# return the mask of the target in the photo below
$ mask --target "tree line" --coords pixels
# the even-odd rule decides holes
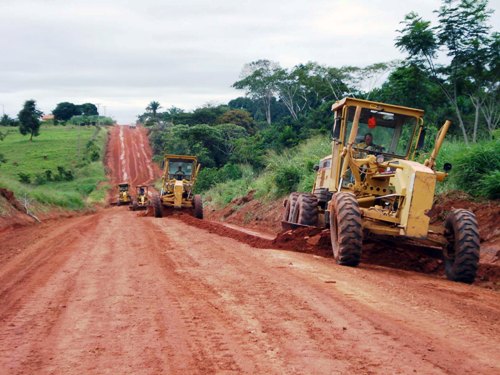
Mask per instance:
[[[96,105],[91,103],[86,103],[79,105],[68,102],[60,102],[52,111],[53,119],[47,122],[57,125],[59,124],[64,125],[68,123],[74,125],[111,125],[115,122],[111,118],[99,115],[98,110]],[[0,126],[18,127],[21,135],[30,135],[30,141],[40,134],[40,126],[42,123],[43,112],[37,108],[36,101],[32,99],[26,101],[15,119],[5,114],[0,118]]]
[[[158,101],[152,101],[138,120],[151,128],[150,136],[155,154],[166,152],[196,154],[205,167],[220,169],[224,166],[246,163],[258,168],[264,167],[264,155],[269,150],[280,151],[318,133],[328,134],[332,126],[331,106],[335,101],[348,96],[424,109],[426,123],[432,135],[447,118],[458,124],[450,130],[450,136],[461,140],[468,145],[482,139],[491,139],[500,122],[499,78],[500,46],[499,32],[492,30],[489,20],[493,11],[489,9],[487,0],[444,0],[436,11],[437,21],[435,26],[412,11],[404,17],[393,46],[408,55],[403,61],[382,62],[362,67],[350,66],[337,67],[308,62],[285,69],[278,62],[262,59],[245,64],[239,78],[232,86],[246,94],[221,105],[205,105],[193,111],[185,111],[176,107],[163,109]],[[426,148],[433,144],[430,138]]]

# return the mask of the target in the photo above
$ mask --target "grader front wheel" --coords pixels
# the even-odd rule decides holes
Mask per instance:
[[[445,223],[445,236],[448,243],[444,252],[445,266],[445,271],[446,275],[449,280],[472,284],[475,278],[478,266],[480,249],[480,239],[476,217],[472,212],[462,209],[457,209],[452,211],[448,216]]]
[[[195,195],[194,198],[193,202],[194,208],[194,216],[199,219],[203,219],[203,203],[201,195]]]
[[[162,211],[162,207],[161,200],[159,195],[155,195],[153,198],[153,200],[154,216],[157,218],[161,218],[163,215]]]
[[[330,221],[330,233],[333,252],[336,262],[341,265],[350,266],[357,266],[360,261],[362,249],[362,240],[363,236],[362,227],[361,214],[358,203],[354,195],[341,192],[334,195],[331,202]]]

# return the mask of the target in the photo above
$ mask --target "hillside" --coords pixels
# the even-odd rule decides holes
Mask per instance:
[[[0,188],[13,192],[21,204],[28,203],[31,213],[44,215],[53,210],[79,210],[87,208],[96,203],[104,202],[106,189],[105,182],[106,180],[104,166],[102,162],[107,135],[106,129],[94,127],[56,126],[42,126],[39,136],[34,138],[33,142],[29,142],[29,137],[21,136],[17,128],[1,127],[0,132],[7,134],[4,140],[0,142],[0,152],[3,156],[4,162],[0,164]],[[7,201],[6,197],[0,197],[0,216],[8,216],[13,214],[13,208]]]

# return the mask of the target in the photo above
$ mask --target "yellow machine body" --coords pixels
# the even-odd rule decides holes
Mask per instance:
[[[164,207],[185,208],[193,208],[193,201],[194,197],[193,190],[200,167],[196,157],[194,156],[168,154],[164,156],[164,169],[162,177],[162,187],[160,193],[160,198],[161,202]]]
[[[129,192],[129,184],[127,183],[121,183],[117,185],[119,190],[118,196],[118,200],[117,204],[119,205],[124,204],[130,204],[132,200],[131,196]]]
[[[446,173],[435,171],[435,160],[450,124],[446,122],[438,135],[435,148],[429,159],[423,164],[413,161],[423,127],[423,110],[351,98],[346,98],[332,105],[332,110],[335,114],[334,133],[331,154],[320,160],[312,193],[320,198],[320,217],[317,225],[323,226],[328,220],[323,217],[330,209],[329,203],[333,194],[340,191],[354,193],[362,212],[364,229],[375,234],[379,234],[424,239],[428,237],[429,229],[429,220],[428,211],[432,208],[434,197],[436,181],[441,181],[446,177]],[[384,146],[375,145],[366,147],[361,137],[367,137],[369,132],[374,140],[383,142]]]
[[[136,191],[135,200],[134,200],[130,209],[134,211],[137,210],[141,210],[148,209],[146,208],[150,205],[149,192],[149,187],[146,185],[139,185],[137,186],[136,187]]]
[[[467,283],[475,282],[480,256],[480,244],[479,227],[474,213],[464,209],[453,209],[448,212],[442,226],[430,226],[430,212],[433,206],[437,181],[444,181],[451,166],[448,162],[443,165],[444,173],[436,170],[437,157],[451,123],[447,120],[436,135],[434,148],[425,162],[421,163],[416,160],[417,151],[422,148],[425,134],[422,110],[352,98],[346,98],[333,104],[334,120],[331,154],[320,160],[312,193],[293,192],[285,199],[282,220],[283,228],[294,228],[298,226],[329,228],[333,255],[337,264],[355,267],[361,262],[363,242],[367,237],[378,236],[382,240],[392,237],[399,245],[409,244],[442,249],[446,277],[450,280]]]

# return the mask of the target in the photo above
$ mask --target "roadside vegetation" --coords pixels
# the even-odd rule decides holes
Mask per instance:
[[[404,61],[381,62],[365,66],[329,66],[310,61],[287,68],[274,61],[263,59],[247,63],[233,86],[246,94],[221,105],[209,104],[190,112],[175,107],[163,108],[159,102],[152,101],[138,120],[150,128],[150,139],[155,155],[159,158],[165,152],[197,155],[204,168],[199,175],[198,190],[215,203],[223,205],[236,196],[243,196],[250,190],[256,190],[256,196],[277,198],[295,190],[310,190],[314,177],[313,166],[320,158],[329,154],[329,143],[333,120],[330,108],[334,102],[348,96],[423,109],[425,113],[426,135],[425,147],[419,158],[423,161],[431,150],[439,127],[449,118],[453,122],[439,157],[437,167],[442,170],[444,161],[455,165],[448,180],[438,188],[438,193],[458,189],[480,198],[498,199],[500,169],[499,162],[500,87],[497,80],[500,75],[500,33],[492,29],[489,19],[493,11],[488,8],[488,1],[444,0],[436,11],[438,17],[435,25],[411,11],[401,22],[401,28],[397,32],[394,46],[408,56]]]
[[[42,125],[39,130],[39,135],[32,141],[20,134],[16,127],[0,127],[0,132],[6,136],[0,143],[0,153],[4,161],[0,165],[0,187],[13,191],[18,199],[26,199],[32,202],[35,210],[44,210],[54,206],[70,209],[82,209],[95,202],[103,202],[106,191],[104,166],[102,162],[107,134],[105,129],[92,126],[58,126]]]

